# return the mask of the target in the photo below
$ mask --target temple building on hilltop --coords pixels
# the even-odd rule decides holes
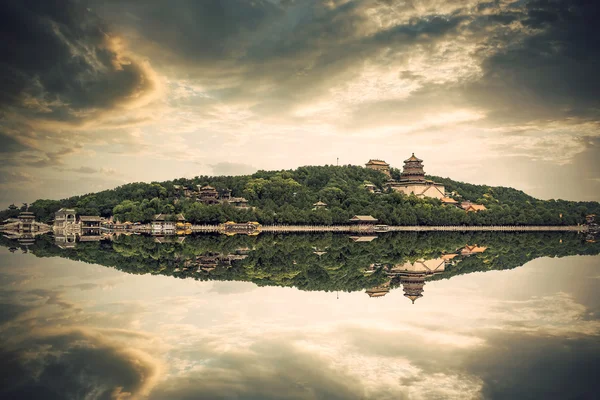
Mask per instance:
[[[413,194],[419,197],[429,197],[441,199],[446,197],[445,194],[445,189],[443,185],[426,179],[422,160],[416,157],[413,152],[411,157],[404,161],[404,167],[399,181],[392,180],[388,181],[388,187],[389,187],[396,191],[404,193],[407,195]]]
[[[390,165],[384,161],[382,160],[375,159],[371,159],[368,163],[365,164],[366,168],[374,170],[379,171],[385,174],[389,177],[391,177],[390,169]]]
[[[229,204],[234,207],[240,209],[249,209],[250,207],[248,204],[248,200],[242,197],[232,197],[230,196],[229,198],[220,200],[221,204]]]
[[[218,197],[219,199],[219,194],[217,190],[213,187],[208,185],[200,187],[198,184],[198,190],[199,194],[197,199],[205,204],[218,204],[219,202]]]

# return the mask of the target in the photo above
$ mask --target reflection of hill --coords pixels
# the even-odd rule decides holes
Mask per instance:
[[[115,237],[97,242],[78,242],[74,247],[58,248],[51,237],[40,237],[28,248],[38,257],[62,257],[116,268],[125,272],[137,274],[159,274],[201,280],[230,280],[249,281],[261,285],[292,286],[304,290],[334,290],[355,291],[369,288],[376,289],[374,295],[386,294],[388,284],[392,289],[401,285],[410,299],[420,297],[425,280],[436,280],[476,271],[499,270],[515,268],[533,259],[544,256],[557,257],[572,255],[599,254],[600,244],[587,242],[585,237],[572,233],[474,233],[392,233],[380,234],[377,239],[370,242],[353,242],[348,236],[332,234],[263,235],[254,237],[213,235],[188,236],[184,242],[158,243],[153,238],[136,235]],[[7,247],[19,247],[17,242],[2,238],[0,243]]]

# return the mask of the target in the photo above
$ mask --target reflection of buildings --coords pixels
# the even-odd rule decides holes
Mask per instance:
[[[54,233],[55,244],[62,249],[70,248],[74,248],[76,244],[77,235],[72,232],[68,232],[63,229],[57,229]]]
[[[444,272],[446,264],[448,260],[442,257],[440,258],[425,260],[420,260],[412,263],[408,262],[402,265],[396,265],[389,270],[389,274],[399,277],[404,291],[404,296],[410,299],[414,303],[415,300],[423,296],[423,289],[426,279],[434,275]]]
[[[80,241],[98,241],[102,239],[101,230],[101,225],[103,218],[96,216],[80,216],[81,232]]]
[[[390,289],[390,281],[387,281],[387,282],[379,286],[371,288],[366,290],[366,292],[369,296],[370,297],[382,297],[389,293]]]
[[[28,246],[34,244],[36,235],[48,233],[51,229],[49,225],[36,221],[34,213],[26,210],[21,212],[16,218],[10,218],[4,221],[0,228],[6,238],[13,240],[17,240],[20,246],[24,247],[24,252],[28,252]]]
[[[49,232],[50,226],[46,224],[36,221],[34,213],[29,211],[23,211],[15,218],[10,218],[4,221],[0,228],[3,231],[12,234],[18,234],[16,233],[24,234],[28,233],[35,234],[40,234]]]
[[[55,214],[53,227],[55,243],[58,247],[65,249],[75,247],[77,241],[88,242],[101,241],[104,237],[102,230],[103,224],[106,224],[105,219],[99,216],[77,216],[75,209],[61,208]]]
[[[426,260],[422,259],[417,261],[394,265],[374,263],[365,269],[364,275],[371,275],[376,271],[380,269],[391,279],[391,282],[399,282],[402,286],[404,292],[404,296],[411,300],[414,305],[415,301],[423,296],[424,287],[427,280],[436,275],[443,273],[448,265],[454,265],[461,261],[456,257],[465,257],[475,254],[483,253],[487,248],[482,246],[473,245],[473,246],[468,245],[456,251],[456,253],[445,254],[438,258]],[[389,282],[383,285],[369,289],[365,292],[371,297],[382,297],[389,291]]]
[[[464,256],[468,256],[474,254],[482,253],[488,248],[486,247],[474,245],[466,245],[464,248],[460,249],[460,254]]]
[[[359,236],[351,236],[349,237],[352,241],[357,242],[370,242],[376,239],[378,237],[376,236],[372,236],[363,235]]]
[[[220,266],[225,267],[230,267],[233,261],[246,259],[248,257],[247,253],[247,249],[239,249],[232,253],[228,254],[218,253],[209,253],[185,260],[183,263],[183,269],[197,268],[197,272],[211,272]]]

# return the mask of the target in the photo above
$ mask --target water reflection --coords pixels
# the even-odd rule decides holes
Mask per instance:
[[[151,237],[119,235],[97,241],[78,241],[71,247],[59,248],[52,237],[38,237],[27,255],[7,250],[21,248],[18,242],[4,238],[0,250],[0,333],[3,386],[0,392],[2,398],[291,399],[506,398],[592,398],[599,388],[595,374],[599,357],[599,246],[575,234],[381,234],[371,242],[356,242],[342,235],[302,235],[245,237],[197,236],[167,243]],[[369,298],[369,294],[384,293],[384,298]]]
[[[365,290],[370,297],[383,297],[391,290],[402,288],[404,294],[412,303],[423,296],[426,281],[444,279],[469,272],[512,269],[538,257],[583,254],[599,254],[600,246],[582,235],[556,232],[546,233],[389,233],[376,236],[350,236],[335,234],[316,234],[240,236],[207,235],[189,236],[147,236],[118,233],[77,235],[70,239],[59,232],[53,237],[38,237],[37,242],[27,244],[33,254],[40,256],[58,256],[117,268],[126,272],[158,274],[200,280],[226,280],[249,281],[260,285],[291,286],[304,290],[345,291]],[[15,248],[16,242],[4,241],[5,246]]]

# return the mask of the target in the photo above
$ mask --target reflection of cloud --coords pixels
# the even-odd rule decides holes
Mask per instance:
[[[156,383],[162,366],[149,352],[149,348],[157,348],[153,337],[124,329],[90,328],[72,326],[90,317],[81,314],[78,306],[63,299],[63,293],[42,288],[24,291],[2,291],[3,308],[0,317],[0,333],[2,337],[0,368],[5,373],[12,373],[15,378],[5,382],[0,390],[0,396],[4,398],[48,398],[73,399],[86,398],[95,399],[107,398],[115,399],[136,398],[145,397]],[[84,284],[73,285],[83,290],[92,289]],[[59,306],[57,310],[51,311],[53,305]]]
[[[141,397],[147,395],[156,382],[160,368],[159,364],[148,354],[134,349],[129,346],[117,343],[101,333],[89,330],[69,328],[49,331],[38,330],[21,338],[17,344],[13,343],[10,349],[4,350],[13,356],[8,360],[2,358],[3,364],[10,362],[13,369],[16,363],[20,372],[19,379],[3,387],[0,393],[9,398],[61,398],[66,399],[89,398],[97,399],[104,398],[120,399]]]
[[[465,371],[481,378],[483,383],[482,394],[483,398],[504,399],[535,398],[544,399],[559,399],[572,398],[591,399],[600,392],[600,382],[597,378],[596,370],[600,356],[600,343],[596,336],[570,338],[547,336],[540,334],[523,335],[503,332],[495,332],[488,336],[488,346],[470,354],[465,362]]]
[[[361,399],[368,395],[361,383],[344,369],[334,368],[328,360],[312,352],[305,351],[287,341],[278,341],[267,340],[254,343],[251,347],[234,349],[224,353],[216,352],[211,347],[201,346],[194,355],[203,360],[202,365],[197,366],[188,374],[160,385],[152,394],[151,398],[205,399],[224,398],[296,399],[307,398],[348,399]],[[387,396],[380,397],[376,394],[378,398],[399,398]]]
[[[209,292],[213,293],[217,293],[222,295],[233,294],[245,293],[253,291],[258,288],[255,284],[251,283],[243,282],[214,282]]]
[[[551,398],[550,386],[565,398],[568,390],[585,399],[584,389],[596,387],[592,370],[598,355],[598,324],[572,296],[546,287],[539,270],[525,268],[474,274],[431,283],[430,295],[417,308],[406,304],[401,292],[393,291],[384,303],[366,300],[364,293],[345,293],[338,302],[331,293],[301,292],[290,288],[258,287],[246,282],[201,282],[164,277],[122,274],[111,269],[72,263],[53,272],[46,263],[38,269],[53,279],[39,279],[26,290],[1,292],[0,335],[3,367],[15,372],[1,395],[10,399],[22,396],[26,387],[36,395],[40,391],[53,392],[62,383],[64,398],[78,391],[92,398],[133,396],[153,399],[272,398],[392,399],[465,398],[525,398],[529,388],[539,398]],[[579,269],[561,274],[544,264],[545,279],[560,280],[574,273],[582,279],[596,275],[592,259],[586,274]],[[119,286],[107,296],[97,290],[109,283]],[[5,274],[23,274],[22,265],[14,264]],[[561,376],[572,380],[556,389]],[[237,293],[233,296],[219,296],[214,292]],[[492,287],[503,294],[484,293]],[[2,274],[2,283],[14,281]],[[541,384],[547,378],[554,382]],[[236,290],[247,287],[254,291]]]

